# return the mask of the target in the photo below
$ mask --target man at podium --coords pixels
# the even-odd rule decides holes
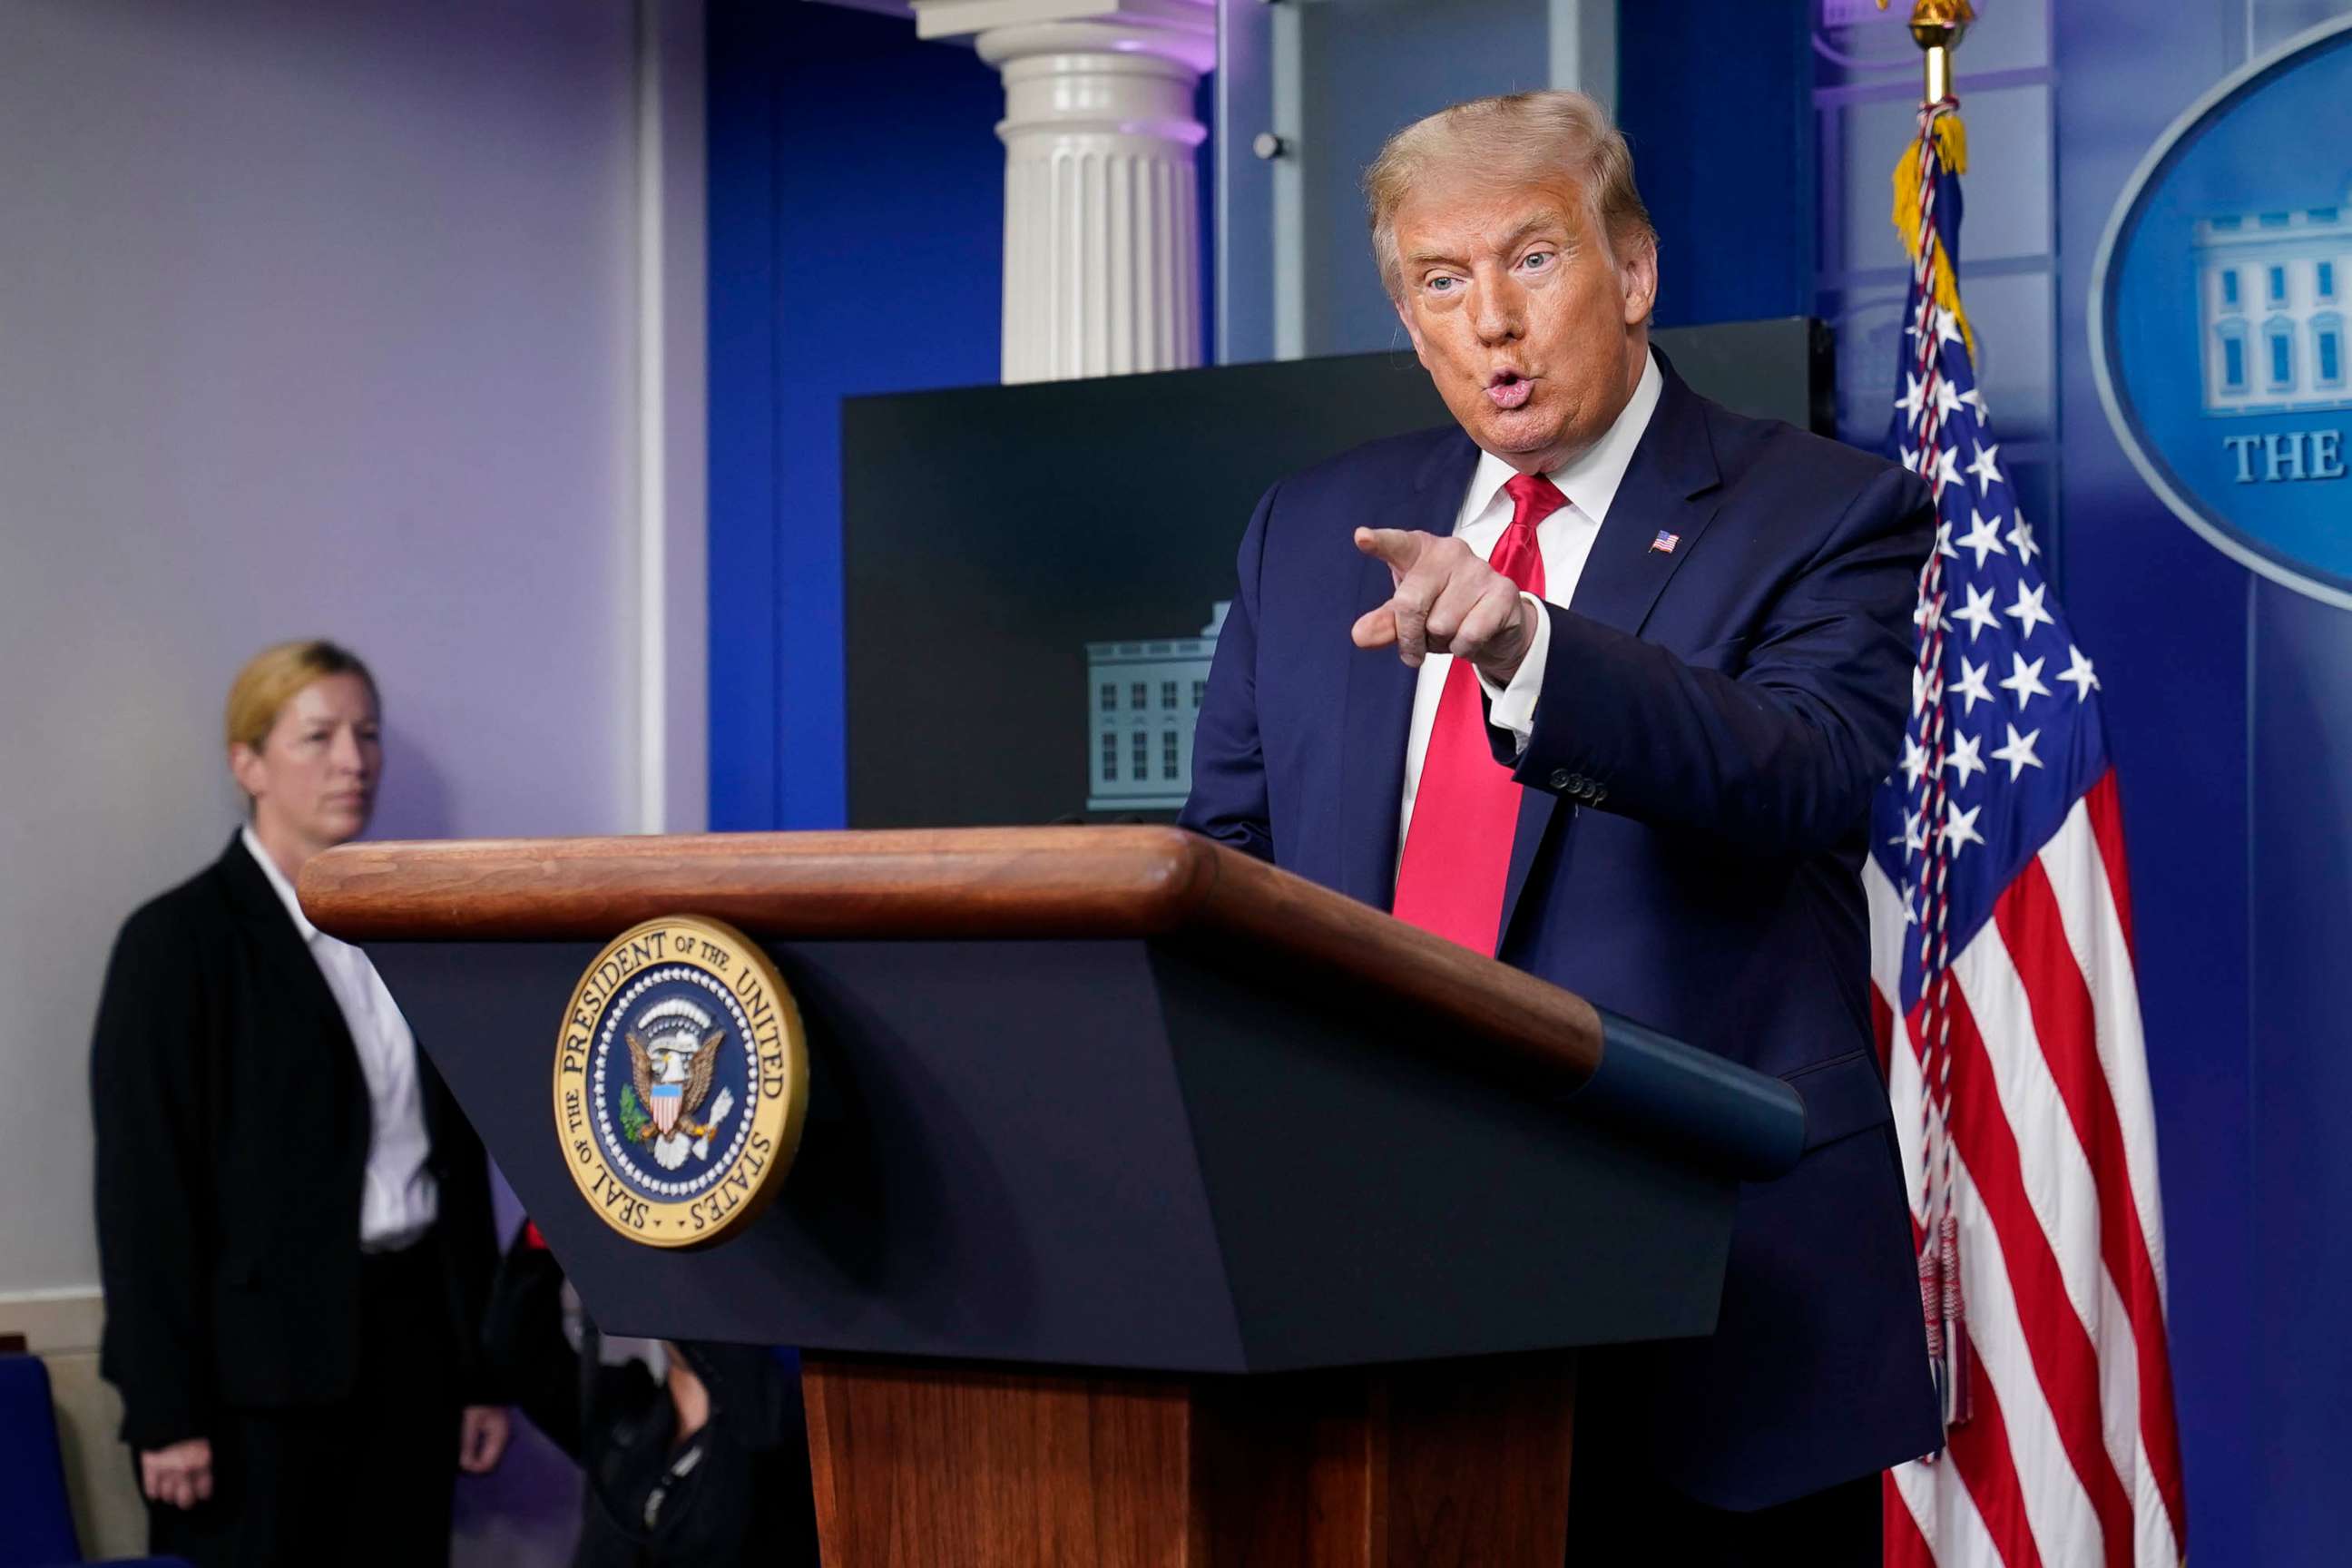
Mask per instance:
[[[1743,1193],[1717,1333],[1585,1358],[1578,1417],[1633,1439],[1578,1451],[1570,1529],[1583,1561],[1876,1563],[1880,1470],[1940,1445],[1895,1141],[1872,1041],[1862,860],[1871,791],[1892,765],[1906,710],[1909,605],[1933,530],[1928,491],[1910,474],[1848,447],[1733,413],[1695,394],[1647,341],[1659,259],[1624,140],[1584,95],[1542,91],[1460,104],[1401,131],[1367,174],[1374,252],[1401,321],[1459,426],[1370,444],[1274,486],[1251,519],[1198,727],[1187,826],[1793,1086],[1807,1102],[1806,1155],[1790,1175]]]

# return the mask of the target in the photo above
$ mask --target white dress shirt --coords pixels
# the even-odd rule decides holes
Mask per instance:
[[[1545,575],[1543,600],[1569,606],[1589,555],[1662,392],[1663,378],[1654,357],[1649,357],[1631,399],[1600,439],[1547,473],[1568,501],[1539,522],[1536,531]],[[1481,453],[1453,531],[1482,560],[1487,559],[1512,518],[1514,506],[1504,487],[1518,471],[1492,454]],[[1490,702],[1489,723],[1515,734],[1521,750],[1527,745],[1548,659],[1550,623],[1538,603],[1533,644],[1507,687],[1478,676]],[[1452,655],[1431,654],[1418,672],[1405,759],[1399,840],[1400,863],[1437,710],[1452,662]]]
[[[370,1095],[371,1125],[360,1218],[360,1242],[365,1251],[392,1251],[412,1243],[430,1228],[437,1214],[437,1184],[425,1166],[430,1152],[413,1033],[365,952],[317,929],[305,916],[294,889],[249,826],[242,830],[243,842],[267,876],[326,982],[347,1025]]]

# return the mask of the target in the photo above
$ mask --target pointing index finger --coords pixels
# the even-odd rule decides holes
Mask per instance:
[[[1374,529],[1360,527],[1354,532],[1354,542],[1360,552],[1381,559],[1399,573],[1409,571],[1419,558],[1423,536],[1410,531],[1395,529]]]

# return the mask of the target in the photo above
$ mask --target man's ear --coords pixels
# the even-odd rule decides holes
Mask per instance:
[[[1647,321],[1653,313],[1658,280],[1656,243],[1654,237],[1644,234],[1624,247],[1619,268],[1622,294],[1623,322],[1630,327]]]

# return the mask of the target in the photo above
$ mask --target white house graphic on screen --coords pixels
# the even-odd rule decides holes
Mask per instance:
[[[1099,812],[1172,809],[1181,805],[1190,790],[1194,725],[1229,600],[1215,603],[1211,622],[1196,636],[1151,640],[1097,642],[1087,644],[1090,772],[1087,809]]]
[[[2352,258],[2352,206],[2333,205],[2216,216],[2195,225],[2194,249],[2199,274],[2205,411],[2210,414],[2263,414],[2352,405],[2347,388],[2344,292]]]

